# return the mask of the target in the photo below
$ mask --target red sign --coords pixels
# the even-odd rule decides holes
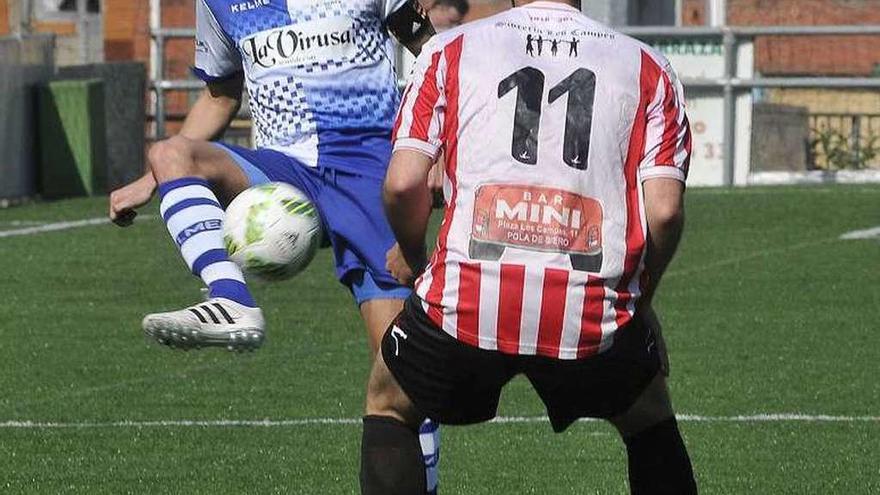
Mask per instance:
[[[560,189],[520,185],[485,185],[477,189],[473,224],[472,237],[476,241],[537,251],[594,255],[602,252],[602,231],[603,211],[600,203],[596,200]]]

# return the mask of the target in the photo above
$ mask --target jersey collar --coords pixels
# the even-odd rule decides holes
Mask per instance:
[[[543,9],[556,10],[567,11],[580,12],[580,10],[570,5],[556,2],[542,1],[536,1],[523,6],[523,8],[532,8]]]

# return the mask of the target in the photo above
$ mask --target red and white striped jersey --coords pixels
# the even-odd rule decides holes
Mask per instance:
[[[416,283],[416,292],[433,322],[464,343],[511,354],[535,354],[562,359],[580,359],[610,348],[615,332],[630,320],[643,289],[647,230],[641,182],[658,177],[686,180],[691,144],[681,85],[667,61],[650,47],[587,18],[576,9],[556,2],[535,2],[436,36],[425,48],[414,69],[395,126],[395,150],[412,149],[434,156],[445,150],[446,176],[444,191],[448,205],[435,250],[424,275]]]

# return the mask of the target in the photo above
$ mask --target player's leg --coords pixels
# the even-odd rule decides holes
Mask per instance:
[[[489,420],[495,416],[501,389],[513,375],[503,356],[463,344],[436,327],[421,309],[420,303],[410,298],[402,312],[382,338],[368,385],[362,454],[362,491],[366,494],[404,493],[408,495],[421,495],[427,487],[424,483],[417,486],[412,482],[425,483],[421,465],[414,456],[419,448],[417,437],[420,422],[426,415],[449,424],[471,424]],[[407,483],[404,491],[396,491],[396,483]],[[393,459],[398,465],[392,465],[384,459]]]
[[[400,298],[382,299],[371,299],[365,300],[358,305],[367,330],[371,357],[375,356],[382,338],[385,332],[403,308],[404,299]]]
[[[689,495],[698,493],[690,459],[678,427],[672,407],[665,378],[661,372],[654,379],[630,408],[624,413],[609,420],[617,428],[623,438],[627,448],[629,476],[631,491],[634,495],[649,494]]]
[[[362,495],[423,495],[427,490],[422,454],[418,434],[423,418],[388,369],[380,351],[376,356],[367,387],[366,410],[363,422],[360,481]]]
[[[319,206],[330,231],[329,235],[333,244],[340,279],[349,286],[358,304],[366,326],[371,354],[375,354],[382,336],[391,323],[400,313],[404,300],[411,292],[408,288],[401,286],[385,268],[386,251],[395,243],[393,235],[385,217],[381,201],[382,179],[355,175],[342,172],[324,172],[325,183]],[[439,480],[438,467],[440,455],[440,435],[438,427],[427,420],[421,429],[420,440],[422,447],[429,494],[436,493]]]
[[[230,153],[228,149],[211,142],[191,140],[181,136],[175,136],[152,145],[149,151],[149,162],[151,170],[159,185],[183,178],[194,178],[209,182],[212,191],[223,205],[227,204],[237,195],[252,184],[248,174]]]
[[[210,299],[206,302],[178,311],[148,315],[144,320],[144,330],[162,343],[185,348],[215,345],[237,349],[257,348],[263,341],[264,319],[248,289],[241,270],[229,260],[223,241],[222,226],[225,214],[221,205],[227,203],[250,184],[249,177],[237,162],[222,148],[207,142],[192,141],[182,137],[174,137],[154,145],[150,152],[150,167],[157,182],[161,201],[160,211],[172,238],[193,274],[200,277],[209,289]]]
[[[563,362],[541,358],[526,362],[526,374],[547,407],[548,414],[555,431],[561,432],[580,417],[607,418],[618,430],[626,443],[632,493],[639,495],[688,495],[696,493],[691,464],[677,427],[663,372],[664,358],[658,350],[658,332],[652,325],[652,320],[639,313],[630,323],[616,331],[611,348],[602,353],[582,360]]]
[[[360,305],[360,311],[367,327],[371,356],[375,357],[383,335],[403,308],[403,299],[397,298],[365,299]],[[427,494],[437,494],[439,481],[438,467],[440,458],[440,436],[439,425],[426,418],[419,429],[419,441],[421,445],[427,483]],[[356,297],[360,299],[364,297],[364,285],[352,287]],[[399,296],[406,296],[408,291],[393,289],[393,294]]]

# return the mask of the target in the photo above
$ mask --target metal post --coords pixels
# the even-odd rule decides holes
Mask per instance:
[[[161,85],[157,85],[155,95],[156,99],[155,114],[156,138],[158,140],[164,139],[166,130],[166,110],[164,89]],[[159,33],[155,45],[158,53],[157,64],[157,76],[155,81],[164,81],[164,66],[165,38]]]
[[[164,50],[165,38],[161,31],[162,23],[162,17],[161,0],[150,0],[151,67],[150,65],[151,81],[156,82],[164,80]],[[155,131],[155,136],[157,140],[164,138],[165,134],[165,115],[164,92],[163,88],[159,86],[155,86],[154,100],[154,113],[155,119],[154,123]]]
[[[707,23],[711,26],[722,27],[727,25],[726,4],[726,0],[707,0]]]
[[[82,64],[86,64],[90,62],[89,51],[89,27],[87,7],[87,0],[77,0],[78,28],[80,39],[80,61]]]
[[[861,168],[861,115],[852,115],[851,132],[851,145],[854,152],[854,164],[855,168]]]
[[[737,73],[737,42],[736,37],[731,31],[725,31],[723,38],[725,68],[723,93],[724,103],[723,117],[724,123],[723,130],[724,134],[723,175],[723,183],[727,186],[733,186],[735,181],[735,151],[736,129],[736,95],[734,91],[733,81]]]
[[[19,9],[16,25],[11,29],[14,29],[14,34],[20,37],[26,34],[30,34],[32,31],[32,27],[31,23],[33,20],[33,4],[31,0],[21,0],[19,4]],[[9,14],[10,18],[14,18],[14,13],[10,10]],[[9,4],[10,8],[13,7],[11,1]]]

